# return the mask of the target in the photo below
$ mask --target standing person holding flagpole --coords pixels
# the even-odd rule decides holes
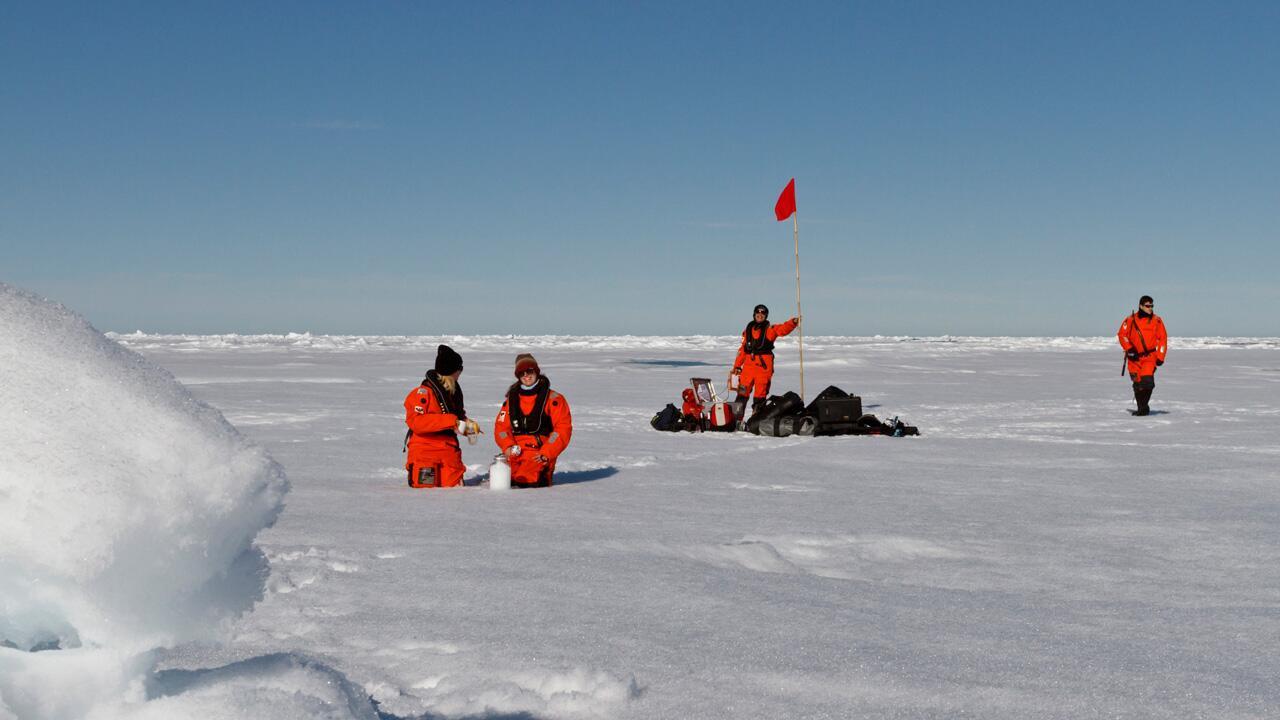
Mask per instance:
[[[798,235],[798,215],[795,194],[795,179],[792,178],[782,192],[775,206],[775,214],[777,221],[781,222],[789,218],[793,219],[793,233],[795,244],[796,291],[797,317],[802,319],[800,285],[800,277]],[[804,377],[803,329],[798,334],[800,376],[800,391],[801,399],[805,400]]]
[[[797,315],[779,324],[771,324],[768,320],[769,310],[764,304],[754,306],[752,320],[743,331],[741,344],[731,372],[729,386],[736,391],[735,414],[740,418],[744,417],[747,397],[752,396],[752,411],[753,415],[764,404],[769,392],[774,369],[774,344],[777,339],[789,334],[800,326],[801,319],[800,310],[798,236],[798,221],[795,227],[797,289]],[[793,178],[784,190],[775,207],[775,214],[780,222],[796,215]],[[804,397],[802,333],[800,339],[801,396]]]
[[[735,417],[742,418],[745,414],[747,396],[752,396],[752,413],[757,412],[764,404],[769,393],[774,369],[774,346],[777,339],[791,333],[799,324],[800,320],[797,316],[778,324],[768,322],[769,309],[764,304],[754,306],[752,319],[742,333],[742,339],[730,377],[730,387],[736,390]]]

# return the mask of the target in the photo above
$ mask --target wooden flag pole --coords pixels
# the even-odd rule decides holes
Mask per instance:
[[[795,243],[796,292],[797,317],[802,319],[801,304],[800,281],[799,249],[798,242],[798,210],[793,215],[793,231]],[[800,381],[800,395],[803,403],[805,401],[804,366],[803,335],[804,331],[802,322],[798,334],[799,346]]]

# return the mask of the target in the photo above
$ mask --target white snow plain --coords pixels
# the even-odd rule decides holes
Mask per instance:
[[[280,462],[293,482],[286,509],[257,539],[269,562],[264,598],[216,639],[174,637],[141,669],[142,685],[97,707],[100,717],[227,718],[251,717],[556,719],[561,718],[894,718],[1275,717],[1280,709],[1280,482],[1280,342],[1273,338],[1174,338],[1147,418],[1131,417],[1132,395],[1114,339],[1098,338],[807,338],[805,347],[807,395],[833,383],[861,395],[867,411],[919,425],[922,437],[763,438],[740,434],[658,433],[647,420],[697,375],[722,383],[735,349],[734,338],[197,336],[111,335],[170,372]],[[553,488],[492,493],[482,483],[495,448],[489,433],[517,351],[531,350],[574,410],[575,434]],[[430,365],[439,341],[464,355],[467,408],[486,428],[480,445],[464,447],[468,488],[410,490],[402,471],[403,398]],[[775,391],[799,388],[795,336],[780,343]],[[74,667],[67,650],[28,653],[0,647],[0,656]],[[42,537],[47,530],[20,517],[9,535]],[[70,507],[68,522],[89,522],[90,512]]]

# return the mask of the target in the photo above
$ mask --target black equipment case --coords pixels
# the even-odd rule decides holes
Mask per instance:
[[[856,424],[862,415],[862,404],[860,396],[850,395],[835,386],[830,386],[816,396],[805,411],[805,414],[814,417],[819,425],[837,425]]]

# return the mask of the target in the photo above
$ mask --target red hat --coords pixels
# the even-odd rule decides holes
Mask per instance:
[[[540,375],[540,369],[536,360],[532,354],[526,353],[522,353],[517,356],[515,363],[515,377],[518,378],[525,370],[532,369]]]
[[[689,402],[693,402],[696,398],[694,391],[690,388],[684,388],[682,395],[683,400]]]

